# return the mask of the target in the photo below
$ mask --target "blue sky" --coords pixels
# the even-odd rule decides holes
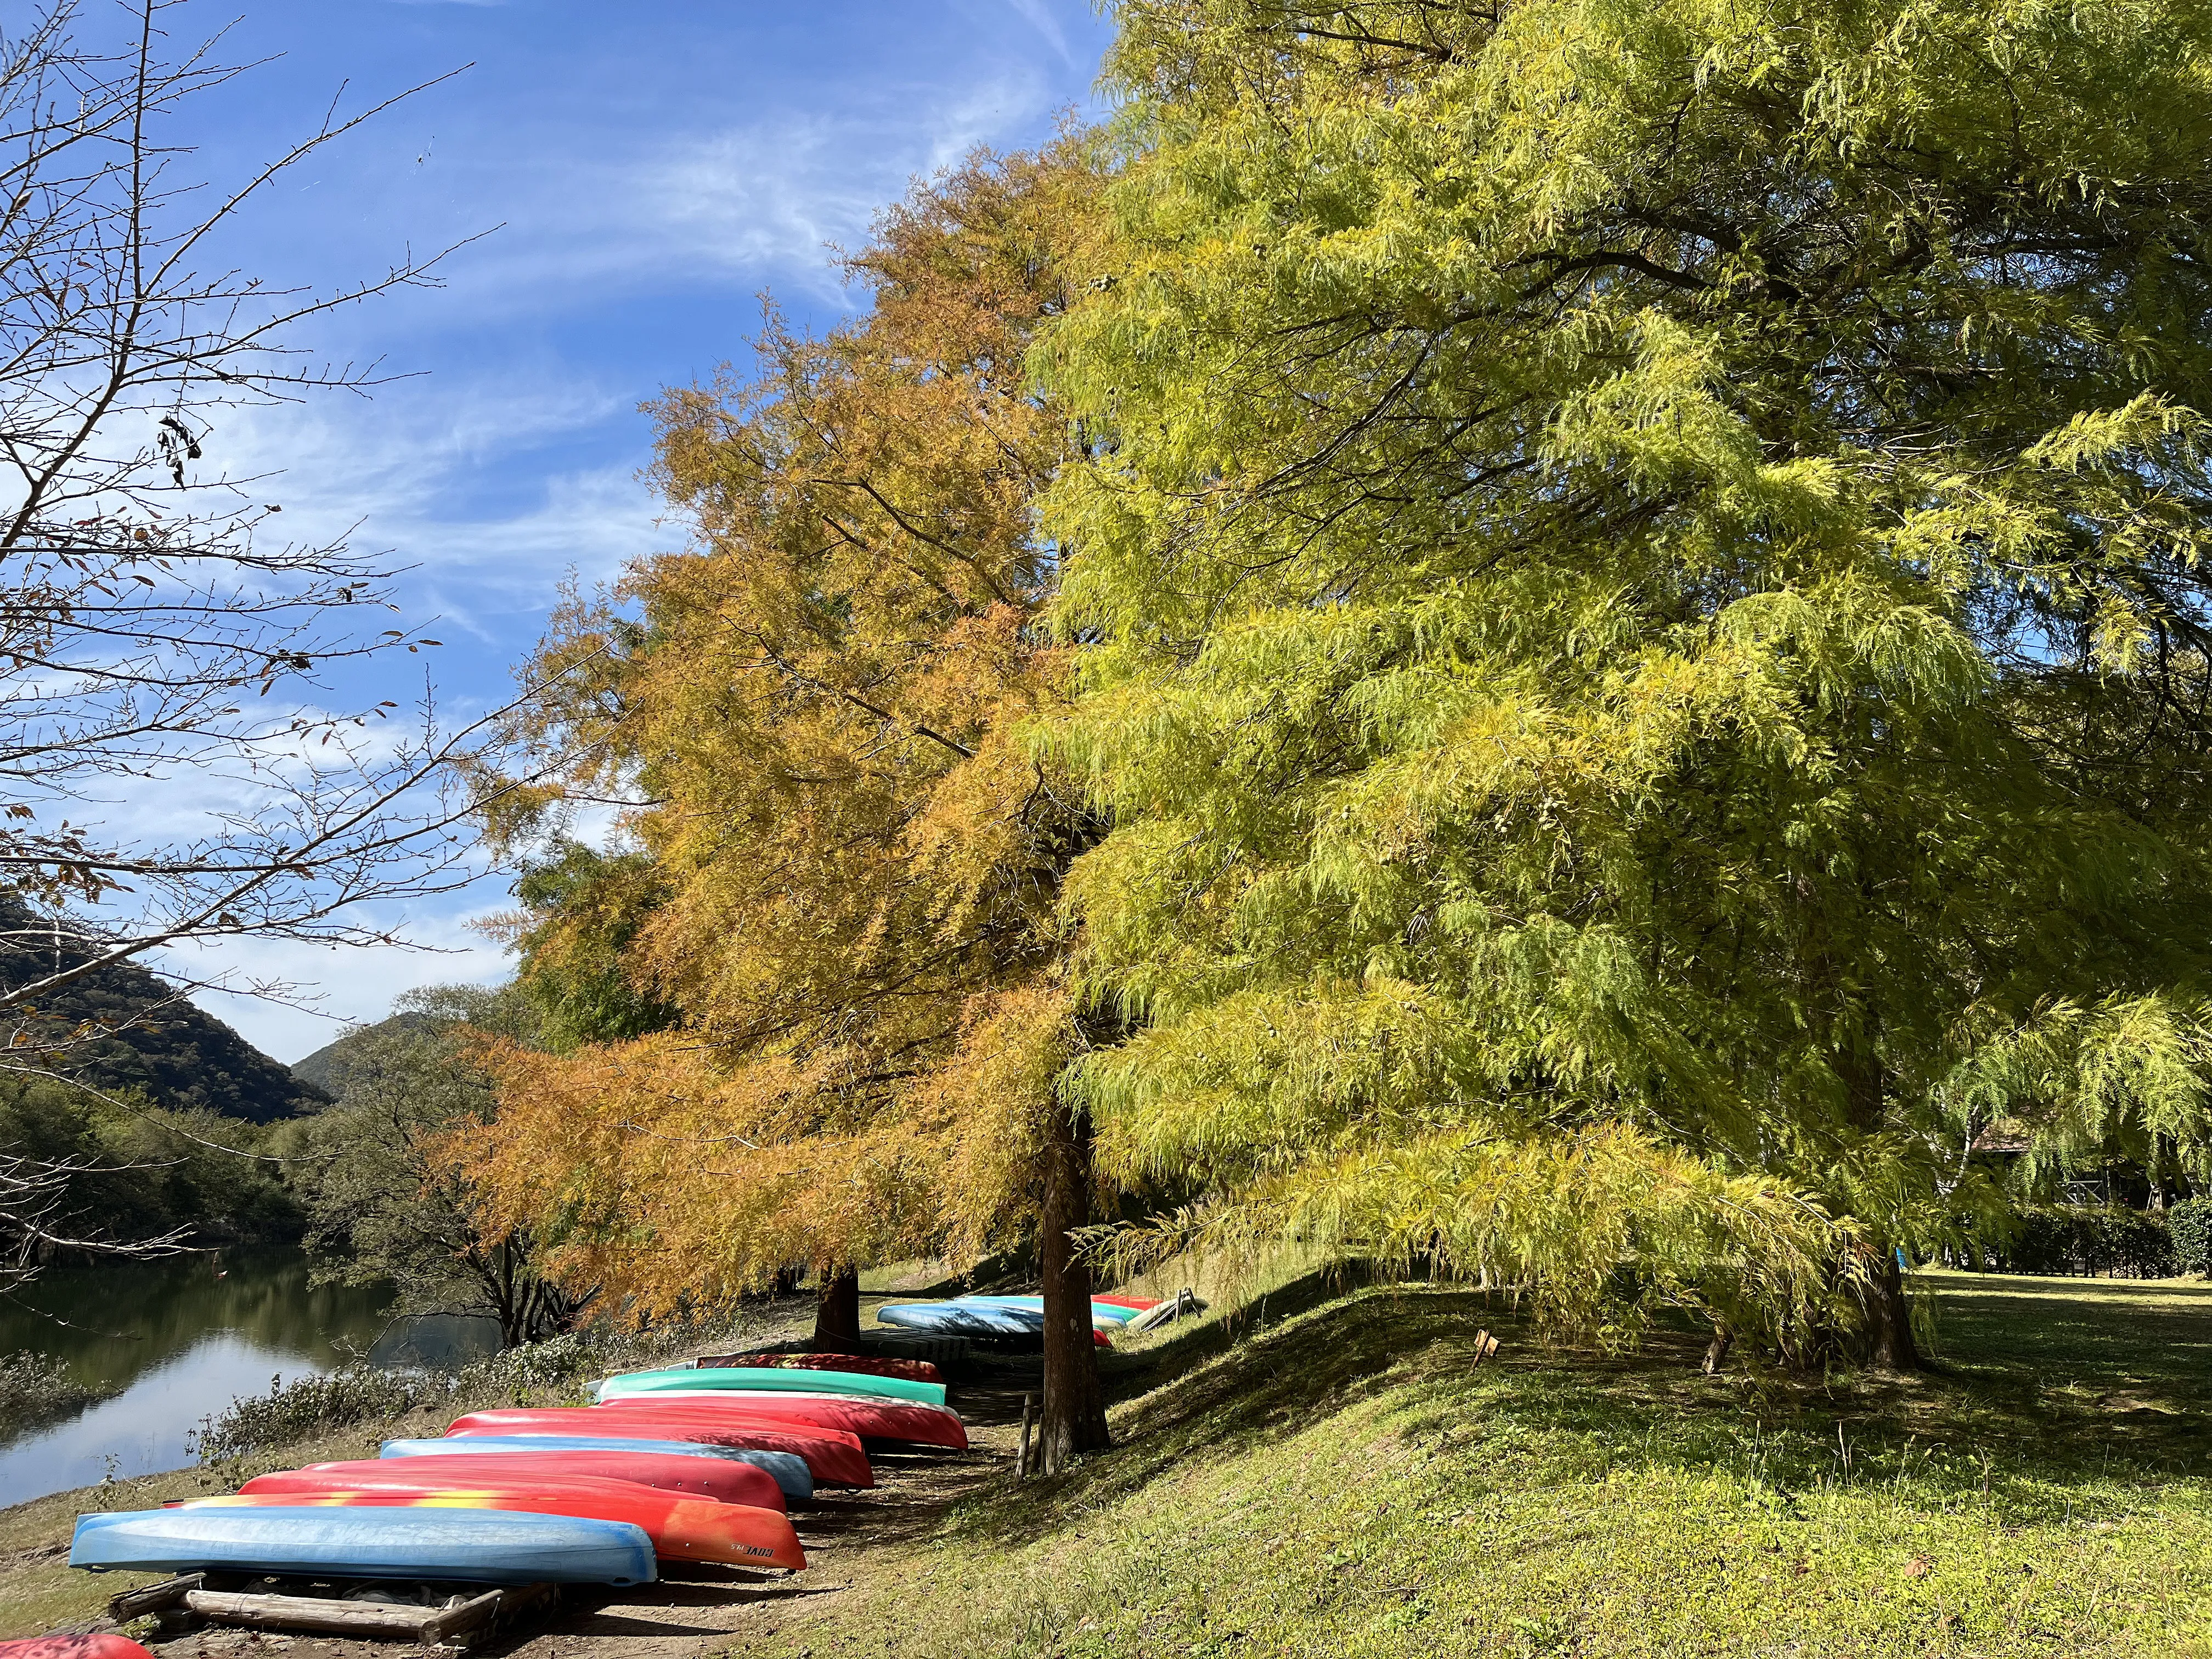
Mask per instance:
[[[820,325],[847,306],[824,244],[859,242],[878,208],[977,145],[1015,149],[1045,138],[1063,111],[1088,111],[1108,29],[1087,0],[829,0],[797,7],[738,0],[206,0],[170,17],[178,38],[235,17],[230,55],[276,59],[200,103],[187,121],[198,171],[228,180],[311,128],[335,94],[356,106],[471,63],[466,73],[409,101],[283,181],[240,227],[226,255],[270,282],[330,287],[378,273],[392,260],[502,227],[452,258],[442,289],[384,297],[315,327],[305,344],[411,375],[376,393],[255,413],[216,435],[230,465],[282,467],[270,491],[293,535],[350,534],[354,545],[417,567],[400,585],[410,619],[438,617],[437,690],[451,712],[495,705],[567,571],[594,582],[679,538],[639,480],[651,435],[639,402],[744,355],[766,289],[799,322]],[[334,1020],[380,1017],[397,992],[426,981],[500,977],[503,961],[466,923],[505,901],[498,879],[390,919],[443,956],[252,945],[179,966],[289,981],[319,996],[320,1014],[212,993],[200,1000],[281,1060],[294,1060],[335,1035]]]

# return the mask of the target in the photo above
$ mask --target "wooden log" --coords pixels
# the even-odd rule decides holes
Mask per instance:
[[[418,1639],[423,1645],[439,1645],[450,1640],[453,1636],[477,1629],[493,1621],[506,1610],[507,1593],[495,1589],[439,1612],[421,1626]]]
[[[205,1575],[195,1573],[176,1577],[118,1594],[109,1600],[107,1606],[108,1616],[118,1624],[173,1606],[184,1601],[188,1593],[202,1587]]]
[[[442,1610],[420,1607],[289,1595],[221,1592],[199,1589],[187,1593],[184,1604],[191,1611],[222,1622],[258,1629],[317,1631],[356,1635],[382,1635],[424,1641],[423,1630],[442,1616]]]

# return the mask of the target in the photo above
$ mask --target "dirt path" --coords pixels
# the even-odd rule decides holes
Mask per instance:
[[[556,1617],[487,1641],[475,1650],[487,1659],[696,1659],[767,1635],[802,1607],[811,1609],[850,1589],[868,1553],[927,1536],[964,1496],[1006,1473],[1016,1454],[1022,1393],[1036,1383],[1010,1366],[973,1385],[954,1387],[948,1398],[967,1425],[972,1446],[964,1453],[917,1449],[870,1451],[878,1485],[866,1492],[826,1491],[822,1501],[792,1513],[810,1565],[799,1574],[774,1575],[688,1565],[677,1565],[674,1577],[638,1589],[576,1595]],[[147,1644],[164,1659],[392,1659],[416,1651],[394,1644],[270,1634],[213,1626]]]

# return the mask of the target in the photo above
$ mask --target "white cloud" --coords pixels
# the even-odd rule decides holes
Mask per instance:
[[[412,621],[441,615],[487,646],[505,647],[514,629],[480,621],[483,611],[543,613],[558,578],[573,568],[587,584],[611,579],[629,561],[669,543],[672,533],[657,526],[657,501],[638,474],[643,454],[606,459],[610,436],[623,450],[643,441],[629,417],[634,400],[579,381],[486,375],[447,386],[428,382],[394,389],[374,402],[335,402],[248,410],[217,434],[237,473],[281,472],[257,489],[285,507],[283,518],[268,526],[304,544],[349,540],[356,553],[416,568],[401,581]],[[582,445],[590,453],[582,465],[549,465],[546,456]],[[485,501],[487,479],[501,484],[501,499]]]
[[[389,915],[384,919],[419,947],[331,947],[289,940],[231,940],[165,952],[147,961],[157,971],[194,982],[224,981],[240,989],[195,991],[192,1001],[238,1030],[250,1042],[289,1065],[336,1038],[349,1023],[380,1020],[402,993],[428,983],[500,983],[514,969],[503,948],[471,929],[471,924],[503,907],[479,901],[450,911]],[[289,1000],[250,994],[246,987],[283,982],[301,988]]]
[[[1080,67],[1080,62],[1057,17],[1046,0],[1007,0],[1012,9],[1042,36],[1066,65],[1072,68]]]
[[[599,132],[588,144],[522,135],[496,156],[454,163],[456,198],[472,206],[475,224],[502,226],[448,266],[440,308],[492,316],[604,303],[617,294],[769,279],[836,303],[841,297],[829,245],[857,242],[883,205],[902,195],[910,179],[954,164],[975,147],[1030,130],[1054,103],[1054,88],[1030,64],[1000,67],[957,88],[935,83],[872,86],[866,99],[840,108],[777,111],[748,122],[648,136],[643,143],[621,132]],[[470,223],[468,210],[450,208],[456,225]]]

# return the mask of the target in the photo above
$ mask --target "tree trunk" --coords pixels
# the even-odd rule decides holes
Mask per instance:
[[[1887,1246],[1861,1293],[1866,1320],[1860,1343],[1863,1362],[1874,1369],[1894,1372],[1918,1371],[1925,1368],[1911,1328],[1909,1300],[1894,1246]]]
[[[1063,1103],[1054,1099],[1045,1152],[1045,1187],[1040,1241],[1044,1320],[1042,1401],[1036,1466],[1044,1474],[1062,1472],[1081,1454],[1107,1449],[1110,1443],[1099,1379],[1091,1316],[1091,1281],[1087,1264],[1079,1256],[1071,1232],[1088,1224],[1091,1178],[1090,1133]]]
[[[1861,1362],[1879,1371],[1911,1372],[1925,1369],[1911,1333],[1909,1305],[1895,1241],[1885,1237],[1875,1247],[1880,1254],[1858,1291],[1865,1323],[1850,1346]],[[1850,1033],[1837,1068],[1845,1085],[1852,1127],[1863,1136],[1879,1133],[1887,1119],[1887,1071],[1874,1045],[1873,1032],[1862,1029]]]
[[[1733,1343],[1734,1333],[1728,1326],[1716,1323],[1712,1328],[1712,1335],[1704,1358],[1702,1369],[1707,1376],[1717,1376],[1721,1374],[1727,1355]]]
[[[834,1268],[825,1264],[818,1274],[819,1296],[812,1346],[817,1352],[855,1352],[860,1340],[859,1307],[859,1274],[857,1267],[847,1266]]]

